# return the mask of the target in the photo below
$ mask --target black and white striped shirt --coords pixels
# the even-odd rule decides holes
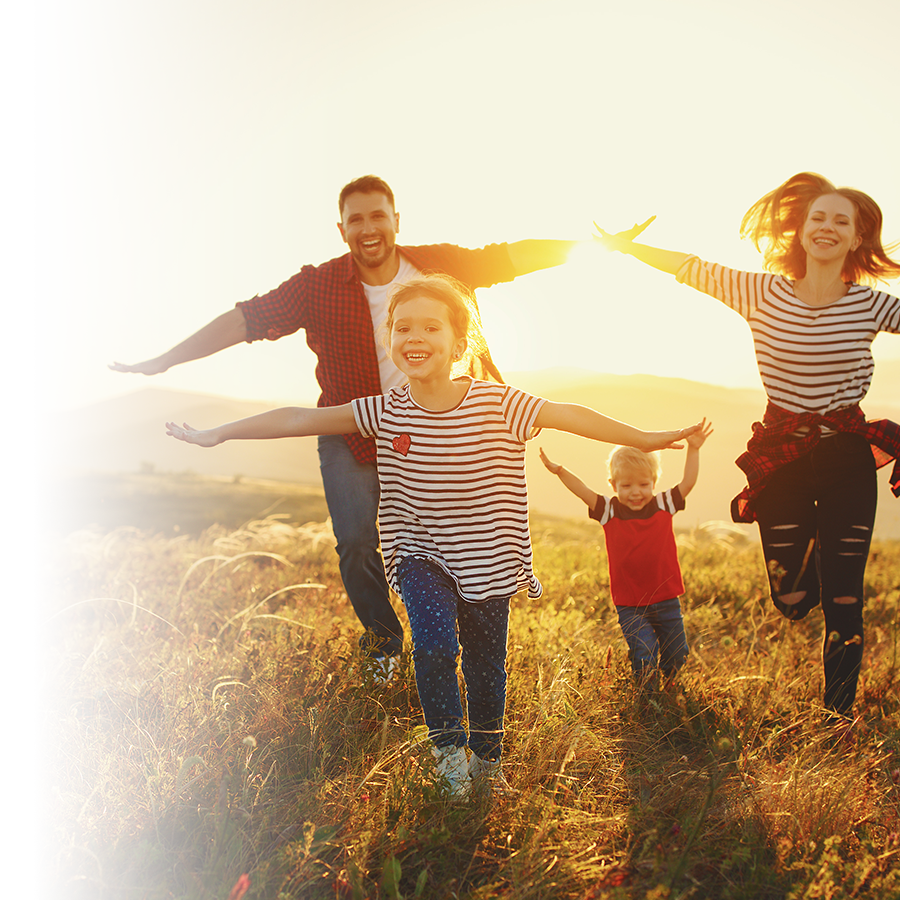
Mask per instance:
[[[397,567],[406,555],[423,555],[435,561],[453,577],[464,600],[475,602],[510,596],[525,589],[532,598],[540,597],[543,588],[533,573],[525,475],[525,441],[533,436],[535,417],[545,401],[507,385],[472,380],[464,400],[454,409],[438,412],[422,408],[411,398],[408,385],[383,395],[353,400],[352,406],[359,432],[376,440],[380,486],[379,529],[387,579],[398,594]]]
[[[874,369],[871,345],[878,331],[900,333],[900,298],[852,282],[845,297],[825,307],[810,307],[795,296],[792,281],[779,275],[743,272],[703,261],[693,255],[687,259],[676,274],[677,280],[718,299],[739,313],[750,324],[759,370],[768,398],[779,407],[795,413],[811,412],[821,414],[861,402],[870,386]]]

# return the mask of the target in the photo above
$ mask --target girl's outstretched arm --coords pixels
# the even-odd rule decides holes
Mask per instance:
[[[701,428],[699,423],[684,429],[672,431],[647,432],[605,416],[590,408],[575,404],[568,404],[546,401],[538,412],[535,423],[536,428],[552,428],[599,441],[636,447],[647,452],[660,449],[681,449],[682,444],[677,443]]]
[[[632,236],[636,236],[635,229],[643,230],[652,220],[652,218],[641,226],[636,226],[631,230],[611,235],[594,223],[598,233],[594,236],[596,241],[609,250],[615,250],[632,256],[644,263],[672,275],[676,274],[690,254],[667,250],[647,245],[634,243]]]
[[[205,430],[197,430],[185,423],[180,426],[171,422],[166,424],[167,433],[176,439],[206,447],[215,446],[228,440],[243,439],[267,439],[287,437],[333,434],[348,434],[358,431],[351,404],[335,407],[311,408],[288,407],[274,410]]]

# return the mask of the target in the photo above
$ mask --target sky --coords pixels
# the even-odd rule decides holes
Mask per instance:
[[[315,401],[314,359],[301,335],[236,348],[149,379],[110,372],[106,363],[154,357],[243,299],[273,288],[308,263],[319,263],[345,252],[336,226],[338,189],[353,177],[374,172],[395,190],[403,243],[451,242],[470,247],[525,238],[591,239],[592,221],[614,231],[656,214],[645,240],[745,268],[760,268],[759,254],[738,236],[739,219],[752,202],[796,171],[809,169],[871,193],[885,209],[887,237],[900,239],[900,181],[896,153],[900,122],[894,111],[896,5],[886,2],[833,3],[608,2],[396,2],[385,6],[345,3],[78,0],[79,4],[37,3],[33,199],[37,237],[33,284],[40,323],[29,342],[45,361],[38,376],[47,404],[68,409],[151,385],[282,403]],[[571,366],[620,374],[645,372],[733,386],[759,386],[748,329],[733,312],[630,259],[588,247],[566,265],[478,293],[494,357],[504,372]],[[881,358],[900,358],[900,340],[883,336],[875,347]]]

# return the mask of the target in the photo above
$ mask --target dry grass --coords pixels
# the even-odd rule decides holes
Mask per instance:
[[[594,898],[900,897],[900,712],[897,695],[900,545],[876,547],[870,568],[866,665],[859,696],[855,746],[842,745],[821,723],[820,621],[786,624],[763,601],[762,570],[756,547],[737,538],[699,532],[682,539],[691,659],[676,690],[644,696],[634,689],[609,597],[600,531],[585,524],[537,520],[534,555],[547,591],[539,603],[516,599],[511,620],[506,770],[515,798],[448,807],[421,776],[429,763],[411,669],[386,690],[372,689],[356,655],[356,624],[343,593],[326,526],[292,526],[272,517],[231,532],[213,528],[199,537],[156,537],[130,529],[70,537],[50,629],[54,649],[47,717],[54,723],[53,798],[55,898],[224,898],[247,872],[250,898]]]

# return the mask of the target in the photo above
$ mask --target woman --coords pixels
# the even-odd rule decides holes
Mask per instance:
[[[649,224],[615,236],[600,230],[598,240],[607,247],[626,253],[729,305],[748,321],[768,402],[763,422],[754,424],[747,450],[736,462],[748,477],[748,485],[731,505],[734,521],[758,521],[774,605],[787,619],[799,620],[820,604],[825,618],[824,667],[824,702],[829,721],[844,722],[852,713],[863,650],[863,584],[876,507],[876,467],[895,460],[891,481],[894,495],[900,494],[900,426],[889,421],[867,422],[859,406],[870,385],[874,366],[870,344],[879,331],[900,333],[900,299],[864,285],[900,275],[900,264],[889,256],[881,242],[882,214],[877,204],[863,192],[837,187],[818,174],[799,173],[755,203],[744,216],[740,229],[763,253],[768,274],[742,273],[689,255],[636,244],[628,237]]]

